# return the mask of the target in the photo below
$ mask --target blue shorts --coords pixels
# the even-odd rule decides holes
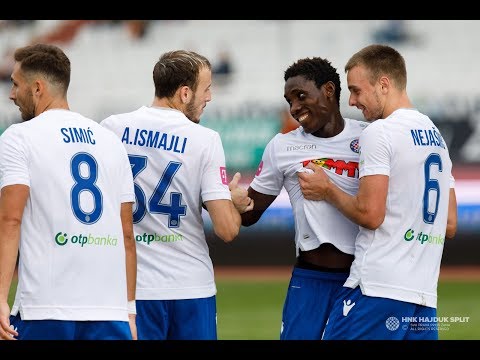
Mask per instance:
[[[280,340],[320,340],[326,323],[335,299],[337,298],[337,293],[342,290],[343,286],[349,274],[348,272],[327,272],[294,267],[290,281],[283,309],[282,322],[282,326],[280,336]]]
[[[335,302],[323,336],[323,340],[438,340],[438,324],[436,314],[436,309],[412,303],[385,298],[367,296],[363,295],[359,286],[355,288],[344,287]]]
[[[19,313],[15,316],[10,316],[10,323],[18,332],[17,340],[132,340],[132,335],[130,329],[129,322],[121,321],[76,321],[54,320],[22,320]]]
[[[216,298],[217,297],[213,296],[208,298],[174,300],[136,300],[136,307],[137,311],[136,320],[138,340],[217,340]]]

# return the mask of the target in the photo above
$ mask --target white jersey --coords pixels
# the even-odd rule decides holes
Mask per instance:
[[[68,110],[55,109],[46,111],[29,121],[11,125],[0,137],[0,187],[17,184],[29,185],[30,193],[24,212],[21,227],[19,273],[19,280],[12,315],[20,314],[23,320],[55,319],[60,320],[101,320],[128,321],[125,249],[120,215],[121,203],[134,201],[133,180],[126,152],[118,138],[94,121]]]
[[[325,243],[331,243],[344,253],[353,254],[354,250],[354,243],[359,227],[341,214],[336,208],[326,202],[305,200],[301,191],[297,173],[310,161],[321,165],[334,183],[347,192],[356,194],[358,187],[358,143],[359,135],[368,123],[361,121],[349,119],[345,119],[345,128],[341,133],[333,137],[327,138],[318,137],[307,133],[300,127],[288,133],[275,135],[266,146],[261,162],[255,177],[250,185],[256,191],[268,195],[279,196],[283,186],[288,193],[293,212],[295,225],[295,240],[297,255],[299,250],[306,251],[314,249]]]
[[[437,306],[437,283],[444,244],[447,220],[450,188],[454,186],[454,180],[451,174],[452,165],[447,147],[437,128],[429,118],[414,109],[399,109],[385,119],[375,121],[365,130],[360,138],[361,151],[360,160],[360,177],[379,174],[389,176],[389,182],[385,218],[381,226],[375,230],[369,230],[361,227],[356,242],[355,259],[345,286],[353,288],[360,284],[363,295],[388,298],[433,307]]]
[[[173,109],[149,107],[144,106],[133,112],[110,116],[100,124],[114,131],[121,139],[128,152],[133,171],[137,203],[134,212],[134,226],[137,249],[137,259],[138,265],[136,298],[140,300],[161,300],[202,298],[216,295],[213,267],[205,235],[202,214],[202,202],[220,199],[231,199],[226,173],[224,152],[220,136],[213,130],[191,121],[181,112]]]

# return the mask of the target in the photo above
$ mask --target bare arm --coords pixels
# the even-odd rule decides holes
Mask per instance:
[[[225,242],[229,242],[235,239],[238,235],[241,224],[241,218],[239,213],[231,200],[223,199],[215,200],[206,201],[205,205],[210,216],[215,234]]]
[[[232,196],[232,200],[235,206],[241,215],[243,226],[249,226],[255,224],[260,218],[263,213],[271,204],[276,198],[276,196],[262,194],[254,190],[250,186],[247,190],[238,185],[238,180],[240,179],[240,175],[238,172],[230,183],[229,187]]]
[[[247,190],[237,185],[240,178],[240,174],[236,173],[232,181],[230,182],[229,187],[232,196],[232,200],[235,206],[241,215],[243,226],[249,226],[255,224],[260,218],[264,212],[276,198],[276,196],[268,195],[257,192],[250,187]]]
[[[457,205],[455,189],[451,188],[450,190],[449,197],[448,218],[447,221],[446,235],[445,235],[447,239],[451,239],[455,236],[457,229]]]
[[[232,200],[218,200],[206,201],[203,206],[208,211],[213,224],[215,234],[225,242],[229,242],[235,239],[239,232],[241,224],[241,219],[240,214],[246,211],[250,211],[253,207],[253,201],[249,198],[246,190],[238,185],[238,183],[241,178],[241,174],[237,172],[229,184],[229,188]]]
[[[245,188],[241,187],[238,183],[241,178],[241,175],[238,171],[234,176],[232,180],[229,184],[229,188],[231,196],[232,201],[234,205],[240,214],[242,214],[247,211],[253,210],[253,200],[248,196],[248,192]]]
[[[136,250],[136,246],[133,229],[133,203],[121,203],[121,219],[123,232],[126,261],[127,294],[128,301],[135,300],[136,292],[137,261]],[[132,333],[132,337],[135,341],[137,338],[137,334],[135,318],[135,314],[129,314],[129,319],[130,329]]]
[[[19,247],[21,223],[25,206],[29,195],[29,187],[25,185],[10,185],[5,187],[1,190],[0,199],[0,296],[0,339],[6,339],[13,340],[12,336],[18,336],[17,332],[10,328],[10,324],[9,320],[10,310],[8,303],[8,296],[16,264]]]
[[[313,169],[314,173],[298,173],[299,182],[305,198],[311,200],[324,200],[330,203],[334,206],[348,218],[355,223],[368,229],[375,230],[383,223],[386,210],[386,202],[389,180],[388,176],[382,175],[376,175],[366,176],[361,178],[357,194],[354,196],[344,192],[333,183],[320,165],[310,164],[306,167]]]
[[[254,205],[252,210],[242,214],[242,225],[246,226],[250,226],[256,223],[260,219],[263,214],[273,202],[277,197],[277,196],[263,194],[256,191],[249,187],[248,190],[248,194],[252,201]]]

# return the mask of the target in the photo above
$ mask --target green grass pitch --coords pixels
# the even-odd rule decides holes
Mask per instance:
[[[218,336],[219,340],[275,340],[279,338],[283,302],[286,292],[288,281],[282,280],[269,280],[261,281],[235,280],[219,279],[217,283],[217,310]],[[446,280],[439,283],[438,294],[439,298],[437,313],[438,318],[448,318],[448,322],[444,322],[440,328],[439,333],[440,340],[480,340],[480,307],[477,302],[480,297],[480,281],[460,281]],[[17,283],[13,283],[9,297],[9,304],[12,304]]]
[[[217,281],[217,308],[218,338],[222,340],[274,340],[279,338],[283,303],[288,285],[288,281],[260,281],[230,280],[222,279]],[[448,317],[448,322],[442,322],[442,326],[439,326],[439,340],[480,340],[480,307],[477,302],[480,297],[480,282],[472,281],[445,281],[439,282],[438,295],[437,317]]]

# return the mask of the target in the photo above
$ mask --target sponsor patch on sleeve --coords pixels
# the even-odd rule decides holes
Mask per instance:
[[[263,160],[262,160],[259,165],[255,175],[257,176],[260,175],[261,172],[263,168]]]
[[[220,174],[222,182],[224,185],[228,185],[227,172],[225,167],[220,167]]]

